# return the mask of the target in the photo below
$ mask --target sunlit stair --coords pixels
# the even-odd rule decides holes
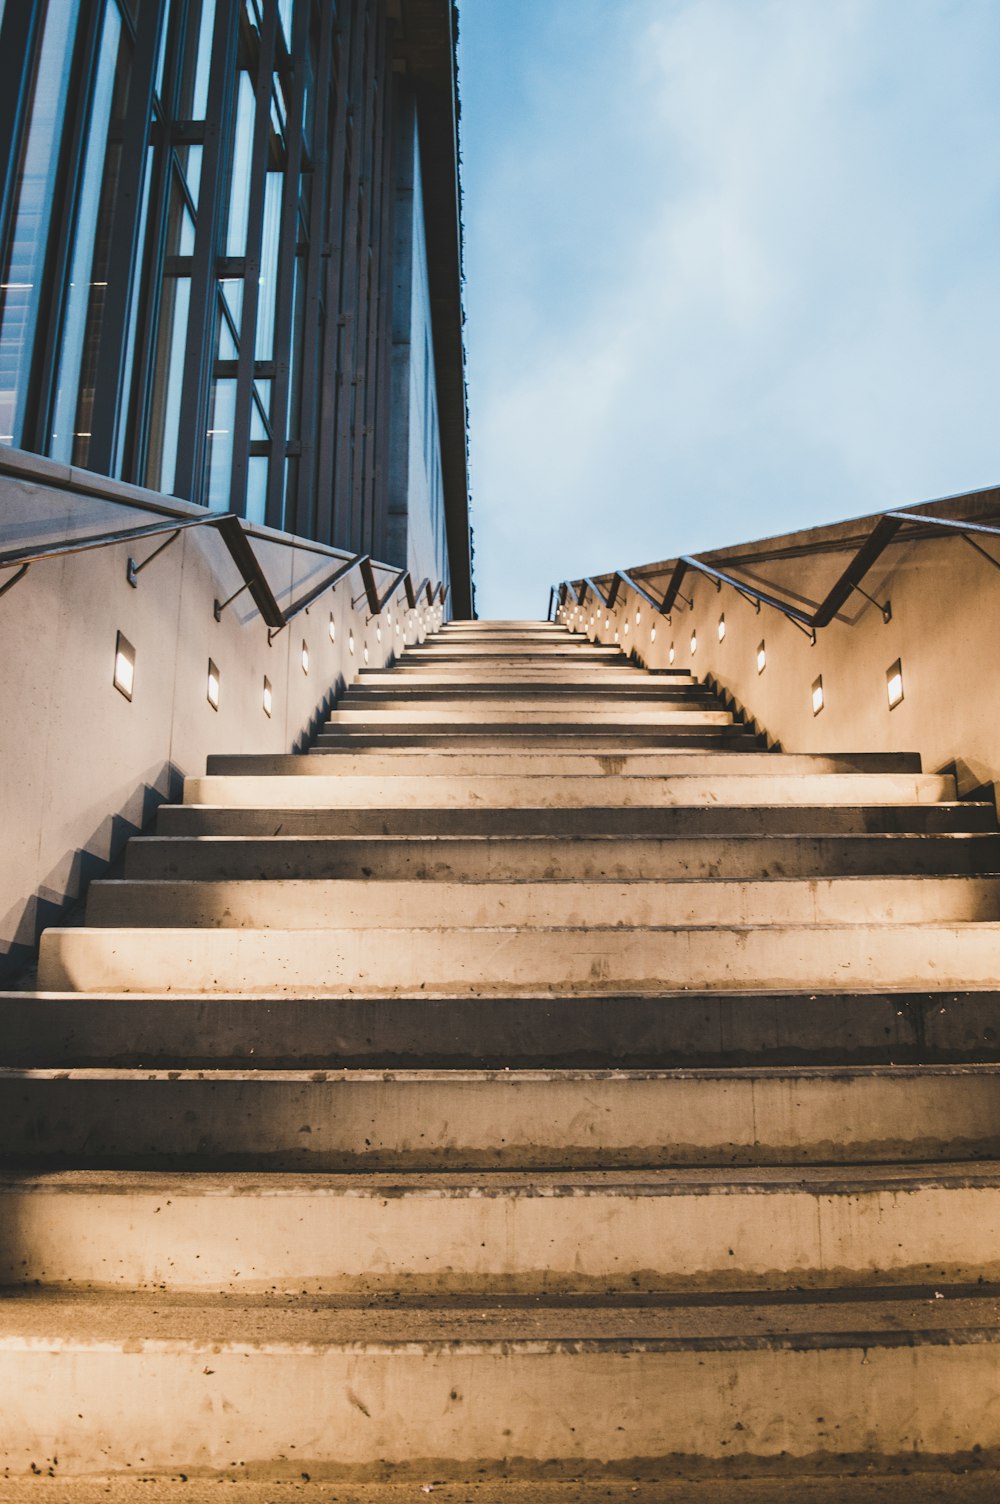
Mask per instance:
[[[363,670],[303,756],[215,756],[150,834],[130,841],[123,878],[91,885],[85,923],[43,936],[37,992],[0,995],[0,1283],[0,1467],[12,1480],[104,1478],[327,1480],[636,1480],[847,1474],[1000,1465],[1000,840],[993,805],[957,800],[953,778],[923,772],[914,754],[777,754],[686,672],[647,672],[620,653],[544,623],[452,623],[389,670]]]

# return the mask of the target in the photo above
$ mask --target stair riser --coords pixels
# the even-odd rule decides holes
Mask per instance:
[[[428,775],[558,775],[571,774],[636,775],[703,774],[710,771],[785,776],[804,773],[865,772],[920,773],[918,756],[889,757],[878,754],[782,755],[760,752],[696,752],[656,748],[626,753],[597,754],[586,750],[558,752],[541,747],[529,746],[481,752],[475,751],[395,748],[358,754],[346,748],[305,757],[298,754],[211,755],[207,760],[208,775],[329,776],[331,769],[339,775],[394,775],[407,772]]]
[[[559,703],[555,705],[520,705],[514,698],[502,706],[486,701],[423,708],[404,704],[401,708],[337,708],[327,720],[326,730],[359,726],[375,730],[384,727],[454,726],[467,723],[507,729],[523,726],[527,729],[541,722],[552,725],[584,726],[588,724],[626,728],[634,726],[673,729],[732,727],[733,718],[730,712],[713,709],[676,707],[652,708],[608,705],[603,702]]]
[[[724,880],[663,882],[650,878],[628,882],[572,880],[460,882],[379,879],[283,880],[271,874],[265,880],[172,882],[106,881],[90,884],[86,910],[89,926],[157,926],[277,929],[448,927],[459,913],[465,926],[537,928],[600,925],[746,925],[956,922],[1000,922],[1000,879],[979,878],[889,877],[731,882]]]
[[[484,775],[465,778],[415,774],[378,777],[322,775],[291,779],[279,776],[187,777],[184,784],[184,802],[238,808],[466,808],[477,805],[494,808],[551,808],[720,806],[828,804],[852,806],[912,802],[928,804],[954,799],[954,782],[950,777],[910,774],[834,774],[791,777],[730,773],[713,776],[695,774],[637,778],[614,775],[565,777]]]
[[[829,988],[839,986],[951,987],[1000,985],[1000,934],[995,926],[860,925],[817,928],[772,926],[765,929],[719,930],[572,929],[519,931],[515,929],[263,931],[259,930],[51,929],[42,938],[37,985],[44,990],[236,993],[245,990],[274,995],[299,991],[316,992],[429,990],[486,997],[498,993],[553,990],[658,992],[666,988],[692,989]]]
[[[1000,1060],[1000,993],[681,994],[566,998],[492,998],[488,1010],[475,998],[330,999],[180,998],[0,995],[0,1026],[6,1062],[15,1066],[110,1065],[307,1067],[557,1067],[644,1068],[822,1064],[957,1063]]]
[[[812,1289],[989,1281],[1000,1278],[1000,1186],[872,1191],[740,1191],[663,1194],[566,1188],[565,1193],[532,1195],[494,1187],[417,1192],[321,1185],[310,1191],[307,1181],[227,1185],[215,1179],[122,1176],[118,1186],[49,1183],[0,1185],[0,1279],[3,1283],[250,1293],[543,1295],[785,1289],[791,1283]]]
[[[388,686],[352,685],[337,703],[343,708],[401,709],[411,706],[442,706],[448,709],[471,701],[489,706],[495,702],[520,704],[525,708],[550,706],[554,708],[582,705],[598,707],[608,711],[615,708],[662,707],[720,708],[719,697],[701,686],[650,685],[644,682],[638,685],[527,685],[523,688],[485,682],[476,684],[430,686],[413,684]]]
[[[269,806],[255,808],[187,806],[160,806],[156,829],[162,836],[392,836],[482,836],[627,837],[634,836],[691,837],[772,836],[898,833],[988,833],[996,823],[989,806],[965,804],[857,806],[785,805],[761,807],[730,805],[605,807],[440,809],[415,806],[397,809],[299,809]]]
[[[311,751],[419,749],[423,748],[495,751],[502,749],[548,751],[582,750],[601,754],[620,755],[626,747],[686,751],[703,750],[710,753],[761,750],[759,738],[737,727],[675,727],[665,730],[655,726],[632,725],[626,728],[600,724],[519,723],[510,725],[442,722],[420,727],[397,726],[380,729],[372,722],[362,727],[344,725],[319,732]]]
[[[964,874],[1000,871],[1000,841],[990,837],[803,837],[765,838],[744,837],[660,840],[638,837],[626,844],[616,839],[487,838],[256,838],[136,837],[127,846],[125,872],[129,879],[243,880],[264,877],[279,879],[481,880],[596,879],[718,879],[853,876],[896,873]]]
[[[841,1076],[788,1072],[762,1077],[744,1073],[618,1079],[500,1076],[492,1079],[449,1075],[411,1079],[311,1079],[303,1073],[291,1079],[241,1073],[209,1079],[178,1075],[0,1075],[0,1148],[12,1158],[52,1165],[274,1169],[513,1169],[846,1163],[1000,1157],[1000,1078],[993,1067],[971,1072],[927,1067],[904,1072],[844,1072]]]
[[[548,1476],[580,1476],[581,1467],[626,1469],[630,1477],[687,1475],[693,1468],[778,1469],[790,1474],[828,1462],[917,1466],[932,1459],[955,1465],[990,1462],[1000,1444],[995,1398],[996,1344],[892,1346],[845,1337],[842,1346],[747,1345],[741,1350],[658,1347],[655,1342],[442,1342],[344,1347],[148,1342],[138,1351],[55,1342],[0,1348],[0,1409],[5,1417],[0,1462],[17,1477],[58,1458],[58,1474],[132,1472],[213,1472],[280,1477],[384,1477],[386,1468],[409,1468],[416,1479],[501,1475],[542,1467]]]

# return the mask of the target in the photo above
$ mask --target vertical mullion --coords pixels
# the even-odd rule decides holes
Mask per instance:
[[[81,18],[73,47],[67,115],[53,148],[61,159],[54,187],[54,204],[43,264],[43,290],[35,329],[24,423],[20,441],[21,447],[40,454],[48,451],[48,427],[57,373],[58,357],[71,256],[76,205],[86,149],[88,117],[103,19],[103,6],[95,3],[81,9]]]
[[[274,527],[289,526],[283,504],[290,397],[299,188],[302,156],[302,113],[311,12],[311,0],[297,0],[293,18],[293,36],[291,49],[293,75],[286,130],[286,168],[282,196],[274,337],[274,370],[271,407],[272,440],[269,467],[266,513],[267,524]],[[318,254],[320,238],[314,217],[310,232],[310,258]],[[323,32],[329,37],[331,24],[329,0],[322,0]],[[303,532],[297,516],[294,531]],[[319,99],[321,93],[318,77],[316,81]]]
[[[313,157],[310,190],[310,233],[304,297],[304,323],[300,356],[300,452],[293,516],[294,531],[326,541],[317,530],[316,460],[318,419],[319,382],[308,378],[317,371],[322,354],[321,288],[327,261],[325,238],[329,184],[329,137],[328,122],[332,73],[333,7],[331,3],[323,3],[317,64],[316,97],[314,110]]]
[[[340,69],[330,168],[331,179],[328,245],[323,248],[326,259],[326,284],[325,305],[327,313],[321,377],[316,486],[316,535],[319,540],[330,543],[342,542],[335,530],[336,476],[337,472],[340,363],[343,313],[341,299],[343,258],[344,214],[347,196],[346,159],[347,108],[351,85],[351,64],[360,0],[352,0],[349,17],[341,30]],[[346,0],[340,13],[347,10]]]
[[[95,379],[95,396],[88,467],[110,476],[113,472],[119,426],[128,419],[123,383],[131,302],[140,292],[135,284],[143,250],[138,241],[160,30],[165,21],[165,0],[155,0],[155,24],[145,19],[136,36],[125,119],[119,185],[113,212],[110,259],[99,342]]]
[[[368,388],[371,374],[368,362],[370,326],[373,315],[371,233],[376,190],[377,157],[376,152],[376,86],[380,53],[382,0],[371,0],[370,44],[368,50],[368,67],[364,81],[364,129],[365,157],[363,175],[365,189],[360,226],[360,256],[356,294],[354,395],[351,451],[352,465],[350,492],[351,499],[352,533],[360,550],[366,550],[369,532],[365,504],[367,453],[365,426]]]
[[[0,156],[0,262],[10,234],[8,221],[16,188],[22,129],[34,75],[36,46],[42,11],[40,4],[7,4],[0,30],[0,141],[6,143],[6,149]]]
[[[179,496],[200,502],[207,435],[207,420],[215,327],[216,267],[221,226],[224,221],[224,196],[232,137],[239,15],[238,0],[218,0],[210,66],[204,149],[190,293],[187,346],[185,355],[174,491]]]
[[[395,159],[394,124],[396,117],[393,98],[394,82],[391,70],[391,33],[387,40],[386,85],[383,98],[382,151],[382,190],[380,202],[378,241],[378,313],[374,344],[373,404],[371,417],[373,522],[372,550],[377,558],[385,557],[389,501],[388,486],[388,458],[392,331],[393,164]]]
[[[252,137],[247,239],[245,250],[244,275],[234,426],[230,510],[242,513],[245,506],[248,469],[262,234],[270,124],[270,108],[278,13],[277,0],[265,6],[259,42],[254,121]]]
[[[357,541],[354,534],[350,490],[352,467],[351,443],[352,439],[351,400],[355,366],[358,265],[357,249],[358,233],[357,206],[362,173],[363,137],[363,115],[362,110],[365,14],[369,0],[355,0],[351,42],[350,77],[350,107],[352,115],[352,148],[350,170],[345,183],[343,214],[340,230],[341,270],[338,324],[340,331],[336,386],[336,448],[333,495],[334,536],[338,545],[354,549]]]
[[[377,52],[376,23],[373,16],[373,3],[368,0],[368,46],[362,55],[361,102],[361,144],[364,151],[356,178],[359,187],[364,183],[364,202],[355,232],[350,239],[353,257],[352,298],[353,306],[350,327],[350,395],[344,404],[344,449],[341,493],[350,547],[364,548],[364,522],[361,511],[361,485],[357,468],[362,459],[361,426],[358,416],[364,409],[364,394],[360,389],[366,373],[358,367],[365,354],[365,341],[361,331],[361,316],[365,313],[365,332],[367,332],[367,291],[370,268],[368,264],[368,226],[371,216],[371,153],[373,131],[374,61]],[[356,194],[352,201],[352,208],[359,204]]]
[[[376,545],[379,539],[378,434],[380,361],[379,354],[383,322],[383,238],[386,221],[387,148],[391,75],[389,64],[390,29],[386,19],[382,26],[383,36],[379,55],[381,78],[375,132],[375,162],[372,187],[372,224],[369,239],[372,250],[371,277],[372,287],[366,368],[364,426],[364,483],[366,523],[366,548],[380,558]]]

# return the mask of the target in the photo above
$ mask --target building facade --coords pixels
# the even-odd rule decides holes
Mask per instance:
[[[347,683],[471,608],[453,0],[0,0],[0,657],[8,715],[0,721],[0,824],[6,843],[0,882],[0,975],[29,967],[40,930],[76,902],[88,884],[216,752],[282,753],[305,746]]]
[[[408,521],[421,534],[424,572],[453,583],[458,613],[468,609],[469,588],[453,21],[449,0],[13,0],[0,5],[0,139],[8,144],[0,164],[0,442],[305,537],[406,564]]]

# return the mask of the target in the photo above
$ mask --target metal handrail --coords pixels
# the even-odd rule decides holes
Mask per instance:
[[[138,565],[130,556],[127,565],[127,582],[137,587],[140,572],[184,530],[199,527],[214,527],[222,537],[244,584],[223,602],[216,600],[213,613],[218,621],[224,608],[248,589],[271,638],[336,583],[357,568],[361,570],[371,615],[378,616],[401,584],[405,586],[411,607],[415,607],[417,595],[426,588],[429,605],[439,592],[443,605],[446,587],[441,581],[432,589],[426,578],[415,593],[408,569],[396,572],[386,592],[379,594],[374,571],[390,571],[393,567],[372,560],[369,555],[343,556],[335,570],[284,610],[277,601],[250,541],[242,520],[236,513],[215,513],[192,518],[174,517],[169,520],[137,528],[115,530],[81,538],[67,539],[0,552],[0,569],[12,569],[16,572],[0,587],[0,596],[13,587],[26,573],[31,564],[170,533],[169,539]],[[309,550],[328,554],[332,551],[321,545]],[[310,547],[306,539],[299,546]]]
[[[584,579],[579,594],[572,582],[564,582],[557,593],[560,605],[565,603],[567,591],[571,590],[577,604],[582,603],[588,587],[594,589],[609,609],[614,606],[620,587],[626,585],[651,604],[661,615],[669,617],[681,592],[681,587],[688,572],[693,570],[714,581],[718,589],[727,584],[759,610],[762,605],[777,610],[814,640],[816,632],[832,622],[853,591],[860,593],[880,610],[886,623],[891,619],[891,601],[878,602],[862,588],[861,582],[905,524],[913,524],[962,537],[995,567],[1000,568],[1000,562],[979,545],[969,534],[982,534],[1000,537],[1000,527],[901,511],[884,513],[815,611],[810,612],[708,564],[695,556],[681,556],[677,559],[665,593],[659,602],[624,571],[615,571],[606,599],[591,579]]]

